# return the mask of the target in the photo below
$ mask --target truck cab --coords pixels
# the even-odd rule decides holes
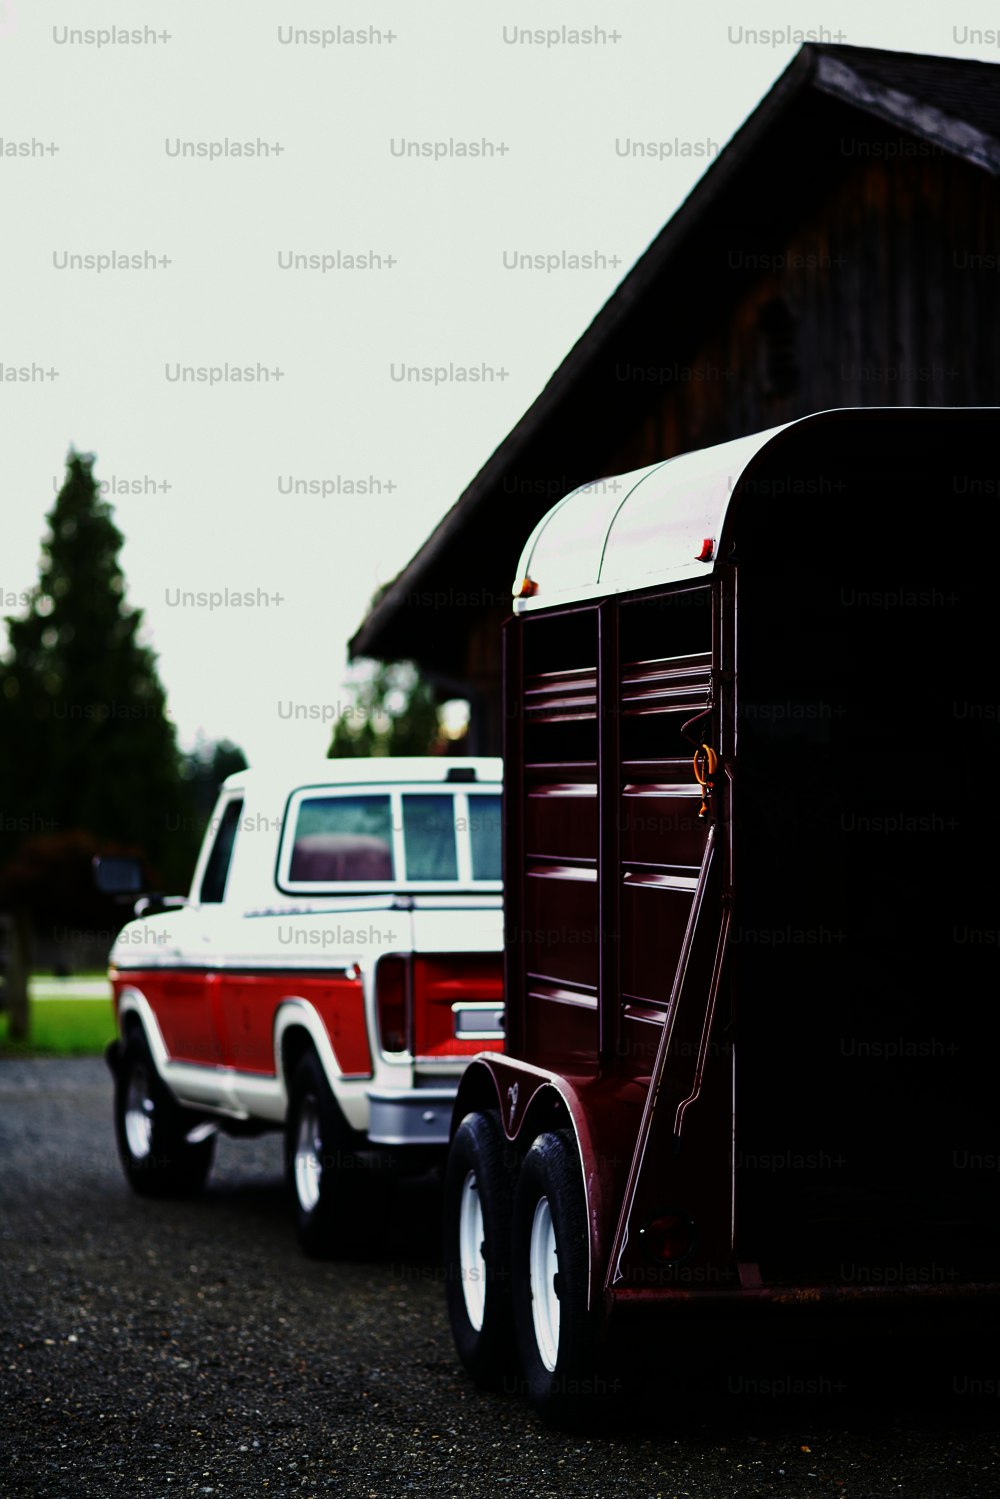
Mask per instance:
[[[499,760],[426,758],[323,761],[299,774],[250,769],[230,776],[221,789],[185,902],[149,905],[121,931],[110,957],[119,1035],[109,1057],[116,1075],[116,1119],[123,1166],[133,1188],[151,1194],[193,1189],[205,1181],[216,1134],[284,1129],[289,1183],[302,1244],[316,1253],[358,1242],[373,1217],[370,1200],[395,1171],[423,1166],[444,1148],[459,1077],[472,1054],[503,1040]],[[363,1155],[373,1169],[358,1171]]]

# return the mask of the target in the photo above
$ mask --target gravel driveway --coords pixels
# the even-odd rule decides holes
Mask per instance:
[[[711,1349],[705,1368],[686,1377],[681,1406],[665,1385],[649,1384],[625,1424],[582,1437],[550,1432],[515,1398],[481,1395],[468,1383],[453,1357],[437,1255],[439,1192],[430,1179],[402,1189],[393,1232],[379,1256],[366,1263],[328,1264],[307,1261],[297,1251],[282,1194],[279,1139],[222,1142],[206,1195],[192,1203],[149,1204],[130,1195],[119,1173],[110,1118],[111,1078],[99,1060],[0,1061],[0,1250],[3,1262],[3,1348],[0,1354],[0,1494],[5,1496],[204,1495],[519,1495],[712,1496],[894,1496],[949,1499],[1000,1494],[1000,1354],[992,1341],[976,1357],[945,1343],[830,1355],[811,1344],[794,1350]],[[668,1373],[672,1351],[667,1340],[656,1356]]]

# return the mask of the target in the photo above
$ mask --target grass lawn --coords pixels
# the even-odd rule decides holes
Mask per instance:
[[[76,980],[107,980],[107,968],[103,969],[82,970],[68,977],[59,980],[67,986],[67,991],[71,993],[73,985]],[[32,971],[30,983],[34,984],[35,980],[51,980],[60,977],[52,970],[39,968]]]
[[[28,1041],[15,1043],[8,1040],[9,1014],[0,1010],[0,1057],[43,1055],[98,1055],[115,1035],[115,1023],[110,997],[93,997],[94,980],[101,975],[88,975],[80,987],[83,993],[75,998],[73,978],[61,981],[59,998],[43,998],[33,995],[30,1001],[30,1037]],[[52,985],[45,983],[44,990],[49,993]]]

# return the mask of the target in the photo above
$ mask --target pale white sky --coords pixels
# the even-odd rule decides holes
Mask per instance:
[[[97,453],[99,478],[145,491],[113,493],[130,601],[142,607],[183,745],[198,732],[237,740],[253,762],[286,754],[322,756],[344,692],[346,645],[376,588],[397,573],[534,398],[556,365],[705,168],[795,54],[797,44],[753,32],[824,27],[828,40],[1000,61],[1000,49],[970,36],[998,24],[995,7],[830,2],[814,12],[799,5],[672,5],[645,0],[500,4],[490,0],[301,0],[278,9],[248,0],[0,0],[0,174],[5,230],[0,250],[3,293],[0,589],[5,613],[37,578],[38,548],[69,444]],[[505,377],[469,384],[393,379],[401,366],[486,366]],[[177,367],[282,370],[267,383],[181,382]],[[594,255],[597,269],[509,270],[512,255]],[[493,156],[404,156],[404,143],[493,142]],[[601,27],[596,43],[511,41],[518,30]],[[230,591],[274,599],[251,607],[182,605],[181,595]],[[171,262],[127,269],[74,268],[70,257],[115,255]],[[222,156],[225,141],[280,145],[271,155]],[[664,143],[660,160],[619,154],[624,140]],[[291,256],[328,256],[327,270],[282,267]],[[349,270],[342,258],[374,251],[382,267]],[[383,489],[361,498],[337,490],[373,477]],[[296,480],[315,480],[327,493],[282,493]],[[328,28],[327,43],[288,39]],[[365,43],[347,41],[347,29],[376,33]],[[295,704],[314,708],[313,720],[290,717]],[[116,28],[144,39],[108,41]]]

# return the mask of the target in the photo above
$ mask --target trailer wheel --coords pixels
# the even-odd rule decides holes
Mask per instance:
[[[363,1163],[356,1152],[354,1139],[340,1111],[321,1062],[314,1051],[306,1051],[295,1069],[290,1085],[285,1141],[286,1176],[299,1244],[306,1254],[320,1259],[368,1252],[382,1229],[388,1190],[385,1172]]]
[[[510,1251],[513,1175],[508,1144],[497,1111],[473,1112],[464,1118],[454,1136],[447,1161],[444,1194],[444,1258],[447,1304],[455,1344],[464,1367],[479,1385],[496,1389],[517,1367],[511,1314]]]
[[[140,1029],[132,1029],[120,1046],[114,1065],[115,1081],[114,1110],[115,1131],[119,1154],[127,1181],[137,1195],[154,1198],[195,1195],[203,1187],[213,1160],[215,1144],[214,1134],[190,1144],[186,1135],[199,1123],[197,1116],[189,1115],[176,1101],[157,1072],[146,1037]]]
[[[585,1414],[605,1388],[597,1373],[599,1319],[587,1306],[589,1272],[588,1227],[583,1185],[576,1144],[569,1134],[546,1133],[537,1137],[523,1161],[515,1192],[512,1243],[513,1318],[527,1398],[543,1417],[554,1424],[571,1423]]]

